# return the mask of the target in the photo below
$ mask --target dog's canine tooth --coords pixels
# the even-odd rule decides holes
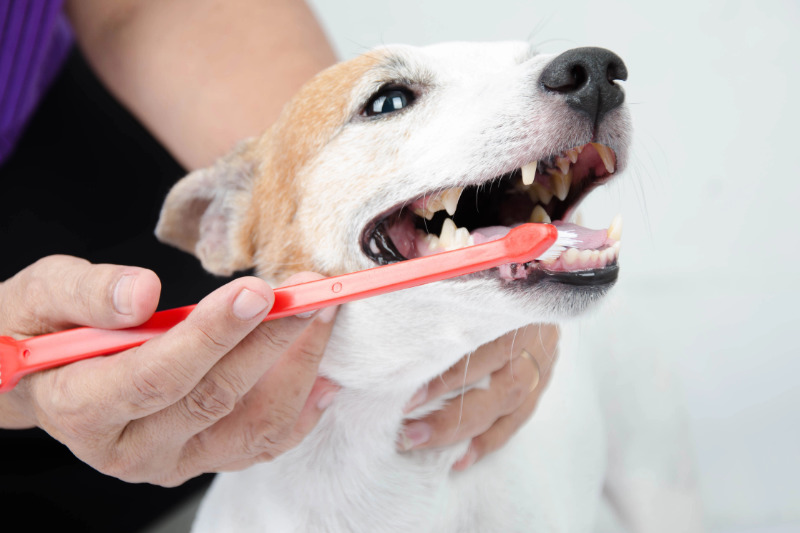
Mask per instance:
[[[530,216],[530,222],[537,223],[551,223],[551,219],[545,210],[541,205],[536,205],[532,212]]]
[[[551,200],[553,196],[553,192],[548,189],[540,183],[535,183],[531,186],[535,191],[539,199],[543,205],[548,204]]]
[[[448,218],[444,221],[439,237],[441,247],[447,250],[451,249],[454,243],[455,239],[455,234],[457,227],[452,219]]]
[[[608,228],[607,233],[607,237],[616,241],[620,241],[621,237],[622,229],[622,219],[621,214],[617,214],[613,219]]]
[[[567,174],[569,171],[571,163],[570,158],[560,156],[556,158],[556,166],[558,167],[562,174]]]
[[[606,169],[609,173],[613,173],[615,170],[615,166],[614,155],[611,149],[604,145],[597,143],[591,143],[597,152],[603,162]]]
[[[527,186],[533,184],[534,181],[538,163],[538,161],[534,161],[521,167],[522,179],[523,184]]]
[[[572,172],[563,173],[558,170],[553,169],[549,169],[548,172],[551,176],[555,194],[561,201],[565,200],[569,192],[572,179]]]
[[[458,202],[463,191],[462,187],[456,187],[443,191],[439,196],[442,205],[450,216],[454,215],[457,208]]]
[[[377,255],[380,253],[376,240],[372,238],[369,243],[369,245],[371,252]]]

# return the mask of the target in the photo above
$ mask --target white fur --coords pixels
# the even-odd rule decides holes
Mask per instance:
[[[467,441],[442,449],[397,453],[396,443],[404,416],[402,409],[417,389],[484,343],[529,323],[561,321],[587,309],[606,292],[530,287],[520,291],[495,277],[477,276],[470,279],[442,282],[353,303],[341,308],[320,372],[344,387],[315,429],[298,447],[269,463],[218,476],[202,505],[194,527],[195,533],[244,532],[468,532],[591,531],[607,475],[606,429],[591,364],[574,356],[569,332],[563,336],[556,372],[534,416],[507,445],[462,473],[452,472],[451,465],[466,451]],[[361,233],[369,221],[398,204],[435,189],[479,183],[566,148],[594,140],[614,147],[621,168],[627,159],[629,120],[626,106],[609,112],[592,140],[591,125],[568,108],[558,95],[543,92],[535,82],[553,56],[535,55],[525,43],[468,44],[453,43],[423,48],[396,46],[375,52],[382,59],[349,89],[349,105],[336,132],[294,175],[300,194],[294,219],[304,239],[292,245],[307,251],[313,270],[342,273],[374,266],[360,249]],[[425,95],[414,108],[389,120],[370,121],[357,118],[357,109],[388,78],[412,80]],[[671,531],[669,523],[644,519],[636,525],[642,531]],[[260,272],[269,271],[270,259],[257,255],[254,260]],[[625,493],[613,494],[616,502],[627,502]]]

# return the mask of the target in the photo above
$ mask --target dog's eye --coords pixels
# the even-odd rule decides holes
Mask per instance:
[[[373,96],[366,105],[364,112],[365,116],[373,116],[395,112],[404,108],[413,103],[415,97],[413,93],[407,89],[403,88],[388,88],[382,90]]]

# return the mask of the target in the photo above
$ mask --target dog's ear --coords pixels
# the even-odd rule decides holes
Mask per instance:
[[[192,172],[173,187],[165,200],[155,232],[158,239],[197,256],[206,270],[219,275],[229,275],[236,271],[252,267],[252,246],[248,235],[246,219],[249,210],[252,183],[257,165],[257,157],[253,154],[255,141],[247,140],[239,144],[233,152],[217,161],[212,167]]]

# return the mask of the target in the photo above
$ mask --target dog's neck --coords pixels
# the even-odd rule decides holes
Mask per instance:
[[[537,321],[538,317],[522,312],[512,299],[485,287],[480,282],[467,280],[419,287],[351,303],[341,308],[321,366],[321,373],[347,388],[359,390],[365,398],[378,397],[385,393],[407,394],[406,401],[419,388],[483,344],[499,337],[504,333]]]
[[[452,465],[466,450],[467,442],[439,449],[400,453],[397,446],[397,440],[404,416],[403,409],[414,389],[373,390],[365,397],[366,391],[344,388],[339,393],[313,432],[297,447],[263,468],[269,469],[268,484],[282,504],[291,506],[304,531],[352,531],[358,529],[358,524],[373,523],[378,517],[402,531],[418,529],[436,517],[409,516],[408,506],[423,511],[443,496]],[[325,517],[324,523],[315,523],[316,517]],[[295,480],[307,480],[301,484]]]
[[[341,309],[321,369],[324,375],[342,384],[343,388],[311,434],[295,449],[262,468],[269,481],[265,483],[282,502],[294,508],[294,514],[313,521],[313,516],[340,517],[340,530],[353,530],[346,525],[371,523],[378,517],[386,517],[399,531],[420,528],[420,516],[408,516],[409,499],[418,499],[413,508],[423,511],[446,495],[448,477],[453,475],[452,466],[466,451],[469,441],[441,448],[400,453],[397,440],[406,414],[403,409],[417,390],[481,344],[502,334],[505,328],[511,329],[523,325],[479,312],[466,301],[463,307],[461,320],[453,320],[453,303],[434,302],[436,291],[414,290],[349,304]],[[442,406],[444,400],[438,398],[413,414],[421,416]],[[414,316],[396,316],[403,309],[416,309]],[[327,524],[319,530],[339,530]],[[313,524],[305,524],[306,530],[316,530]],[[295,485],[297,479],[314,481]],[[395,327],[390,323],[375,325],[384,320],[395,323]],[[370,374],[381,369],[385,375]],[[409,306],[409,299],[420,304]],[[435,512],[428,521],[437,519]],[[398,299],[407,300],[400,306]]]

